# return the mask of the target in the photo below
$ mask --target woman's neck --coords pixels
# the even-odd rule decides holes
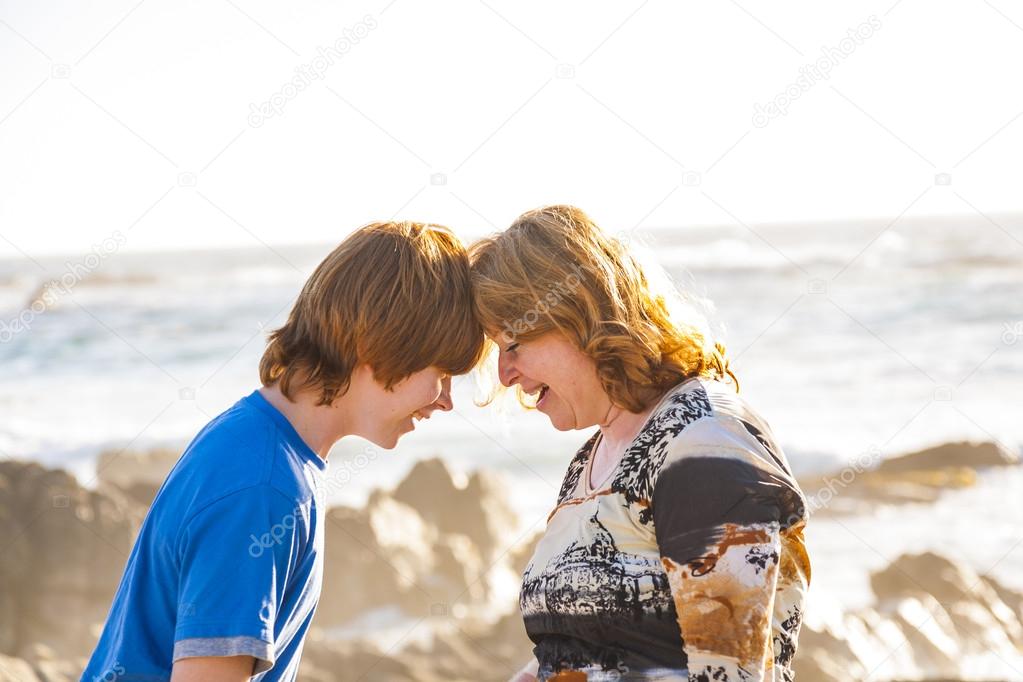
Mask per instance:
[[[603,422],[599,425],[604,448],[608,452],[619,452],[623,450],[634,440],[656,406],[656,402],[639,413],[633,413],[622,407],[612,404]]]

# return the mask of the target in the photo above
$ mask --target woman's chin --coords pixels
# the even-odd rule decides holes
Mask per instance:
[[[559,431],[568,431],[575,430],[575,425],[569,420],[563,419],[556,415],[547,415],[553,427]]]

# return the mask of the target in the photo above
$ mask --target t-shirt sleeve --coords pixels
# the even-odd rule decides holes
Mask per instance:
[[[781,525],[788,502],[794,499],[786,482],[729,448],[711,448],[667,461],[657,477],[652,504],[656,538],[674,600],[688,664],[689,680],[760,681],[772,664],[772,613],[778,576]]]
[[[253,675],[269,670],[274,664],[274,626],[299,542],[297,529],[302,525],[301,509],[269,486],[254,486],[228,495],[203,509],[187,522],[179,539],[178,552],[180,567],[177,619],[173,660],[194,657],[247,655],[255,658]]]

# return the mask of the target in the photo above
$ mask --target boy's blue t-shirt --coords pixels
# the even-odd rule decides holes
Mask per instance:
[[[140,530],[99,641],[81,679],[85,682],[96,680],[169,680],[174,661],[185,657],[249,655],[256,659],[253,675],[260,680],[295,680],[302,646],[321,591],[325,511],[317,494],[323,491],[326,462],[307,446],[284,416],[256,390],[210,422],[190,444],[161,487]]]

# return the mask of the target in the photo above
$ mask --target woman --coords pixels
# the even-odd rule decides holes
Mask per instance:
[[[508,230],[472,246],[472,285],[477,312],[491,340],[498,345],[500,382],[536,399],[535,405],[558,430],[598,428],[571,459],[556,505],[524,575],[520,606],[536,658],[519,679],[562,680],[788,680],[811,570],[802,535],[806,519],[805,500],[766,422],[743,402],[721,346],[712,345],[698,324],[680,316],[621,242],[604,234],[581,209],[552,205],[523,214]]]

